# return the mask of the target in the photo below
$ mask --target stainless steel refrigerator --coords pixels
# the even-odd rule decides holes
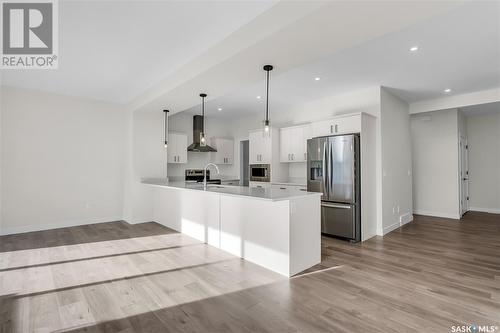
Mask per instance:
[[[360,138],[358,134],[344,135],[314,138],[308,140],[307,145],[308,160],[307,165],[307,191],[322,192],[321,211],[321,227],[322,233],[340,237],[356,242],[361,240],[361,221],[360,210],[361,206],[360,185]]]

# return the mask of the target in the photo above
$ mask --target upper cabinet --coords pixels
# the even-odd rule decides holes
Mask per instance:
[[[211,138],[211,145],[218,151],[211,154],[212,161],[216,164],[234,164],[234,142],[232,139],[220,138]]]
[[[168,163],[187,163],[187,156],[188,138],[186,134],[178,133],[169,133],[168,138],[167,159]]]
[[[265,135],[264,130],[260,129],[249,132],[249,164],[271,164],[272,154],[272,135]]]
[[[310,125],[304,125],[300,126],[297,126],[285,128],[280,129],[280,162],[303,162],[307,161],[307,141],[310,137]]]
[[[343,134],[357,133],[361,132],[361,114],[354,114],[356,115],[342,116],[327,120],[315,122],[311,123],[312,137],[314,137]]]

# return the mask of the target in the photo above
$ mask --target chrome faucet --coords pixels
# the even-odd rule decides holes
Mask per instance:
[[[206,191],[207,185],[207,170],[210,165],[214,166],[216,168],[217,174],[220,174],[219,169],[217,165],[213,163],[208,163],[204,168],[204,173],[203,186]]]

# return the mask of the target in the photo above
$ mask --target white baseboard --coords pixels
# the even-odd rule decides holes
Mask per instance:
[[[137,224],[141,223],[154,222],[152,218],[150,217],[141,217],[137,218],[124,218],[124,222],[125,221],[130,224]]]
[[[414,210],[414,214],[418,215],[422,215],[429,216],[445,218],[454,219],[460,219],[461,216],[458,214],[447,213],[441,212],[430,211],[418,210]]]
[[[485,212],[487,213],[500,214],[500,209],[498,208],[486,208],[474,207],[470,207],[469,210],[472,211]]]
[[[413,221],[413,215],[410,214],[407,219],[401,219],[401,221],[399,222],[394,223],[388,226],[383,228],[383,235],[385,235],[398,228],[404,225]]]
[[[0,230],[0,235],[7,235],[38,231],[39,231],[69,227],[107,222],[120,221],[124,219],[120,216],[111,216],[113,217],[94,218],[68,221],[51,223],[41,224],[37,224],[18,226],[6,227],[2,226]]]

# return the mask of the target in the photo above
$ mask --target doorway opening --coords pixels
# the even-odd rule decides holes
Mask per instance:
[[[460,190],[460,215],[462,216],[469,211],[469,181],[468,158],[468,146],[467,137],[460,133],[459,140],[459,172],[460,180],[459,184]]]
[[[240,186],[249,186],[249,140],[242,140],[244,141],[240,141]]]

